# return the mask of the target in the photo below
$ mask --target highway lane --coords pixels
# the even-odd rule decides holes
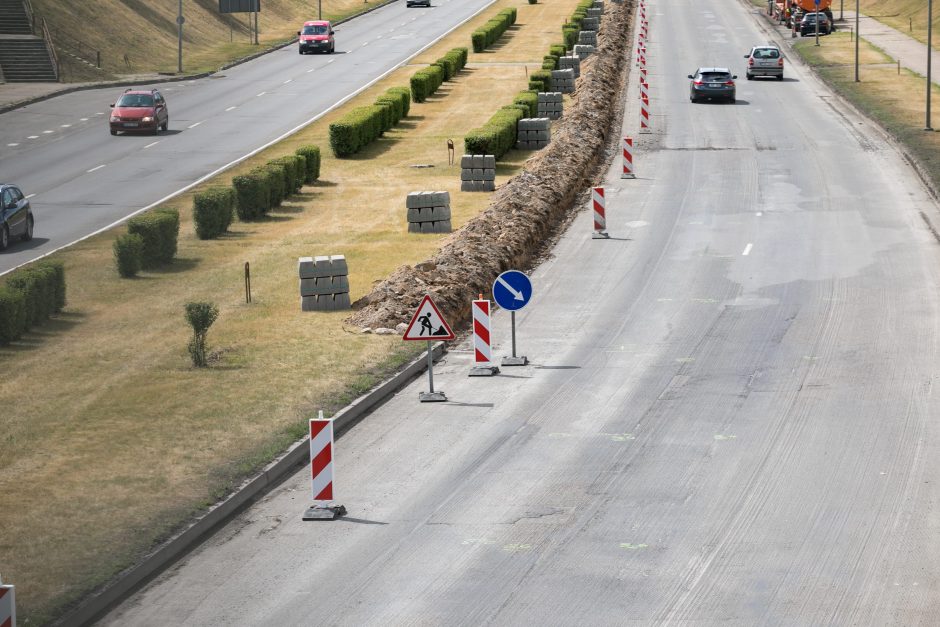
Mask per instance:
[[[17,183],[31,199],[36,217],[35,240],[16,244],[0,256],[0,273],[112,224],[185,188],[330,110],[407,60],[489,5],[491,0],[438,0],[432,8],[408,8],[399,1],[336,27],[336,52],[332,55],[300,55],[293,45],[204,79],[156,85],[166,95],[170,111],[170,130],[157,136],[110,136],[107,125],[110,107],[123,90],[112,88],[77,92],[0,115],[0,180]]]
[[[609,241],[592,240],[590,215],[582,211],[547,262],[533,273],[534,302],[517,315],[520,351],[534,362],[492,378],[467,378],[472,359],[466,342],[435,368],[435,388],[444,389],[451,403],[422,405],[415,400],[428,381],[421,378],[337,441],[337,497],[350,511],[346,521],[304,524],[299,518],[308,501],[309,477],[302,471],[102,621],[106,625],[445,624],[733,624],[934,624],[940,612],[940,484],[936,394],[940,332],[940,248],[919,214],[938,219],[938,207],[903,160],[867,122],[844,110],[808,72],[790,61],[786,81],[739,81],[738,105],[689,104],[687,75],[698,65],[731,65],[743,78],[742,55],[767,37],[744,3],[701,5],[651,0],[649,53],[654,135],[637,135],[636,88],[630,84],[623,130],[637,138],[636,181],[621,181],[617,162],[607,174]],[[497,355],[509,352],[508,315],[494,317]]]

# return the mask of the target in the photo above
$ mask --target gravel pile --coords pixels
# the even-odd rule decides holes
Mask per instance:
[[[430,294],[455,330],[469,323],[471,300],[481,293],[488,294],[495,276],[508,269],[527,270],[534,266],[546,247],[579,208],[578,197],[602,171],[611,153],[608,149],[612,135],[618,131],[629,64],[627,54],[630,44],[633,1],[610,5],[600,28],[598,52],[583,62],[574,102],[566,110],[562,119],[554,123],[551,143],[526,162],[525,169],[497,190],[489,207],[443,241],[440,251],[433,258],[413,266],[402,266],[365,296],[352,304],[354,312],[345,322],[357,328],[393,327],[409,320],[425,294]]]

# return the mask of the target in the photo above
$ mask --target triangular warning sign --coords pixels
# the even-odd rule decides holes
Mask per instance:
[[[429,295],[425,295],[403,336],[403,340],[452,340],[456,338],[454,334]]]

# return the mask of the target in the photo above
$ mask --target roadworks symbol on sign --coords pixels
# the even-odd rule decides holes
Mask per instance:
[[[456,338],[454,334],[429,295],[425,295],[403,336],[403,340],[452,340]]]

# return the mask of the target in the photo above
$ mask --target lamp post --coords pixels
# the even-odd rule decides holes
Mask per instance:
[[[932,44],[932,0],[928,0],[927,42],[927,60],[926,117],[925,130],[932,131],[931,122],[931,94],[932,80],[931,76]]]
[[[318,20],[322,20],[322,0],[318,0]]]
[[[183,0],[179,0],[177,21],[178,27],[178,73],[183,73],[183,62],[182,58],[183,54],[183,26],[184,22],[183,11]]]
[[[860,10],[859,5],[859,0],[856,0],[855,23],[855,82],[859,82],[859,37],[860,33],[859,28],[859,14]]]

